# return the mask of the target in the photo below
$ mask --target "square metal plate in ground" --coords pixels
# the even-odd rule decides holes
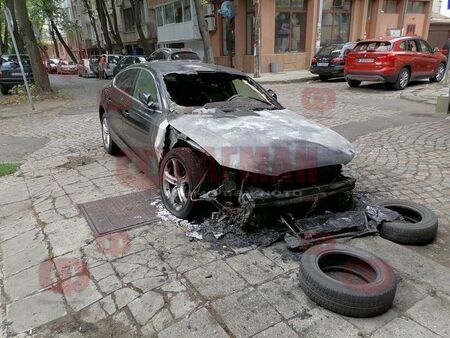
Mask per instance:
[[[79,205],[89,224],[93,231],[98,235],[102,235],[114,232],[127,230],[130,228],[159,222],[161,220],[156,216],[157,208],[150,204],[157,195],[157,189],[138,192],[120,196],[107,198]]]

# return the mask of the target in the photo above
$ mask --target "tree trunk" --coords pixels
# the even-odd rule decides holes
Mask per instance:
[[[0,22],[0,50],[1,54],[5,54],[8,53],[8,49],[7,26],[6,22]],[[3,26],[4,23],[4,28]]]
[[[93,16],[93,12],[89,0],[82,0],[85,7],[87,11],[88,16],[92,27],[93,27],[96,39],[98,52],[99,55],[102,54],[102,43],[101,43],[94,17]]]
[[[118,25],[117,13],[116,9],[115,0],[111,0],[111,4],[113,17],[113,25],[116,36],[116,40],[118,43],[122,53],[123,53],[124,49],[123,41],[122,41],[119,30]]]
[[[199,30],[203,41],[204,51],[204,58],[205,62],[213,64],[214,62],[214,56],[209,33],[207,29],[206,22],[205,18],[204,17],[203,7],[201,3],[201,0],[194,0]]]
[[[52,40],[54,47],[55,54],[58,59],[60,58],[60,56],[58,44],[53,30],[50,25],[49,29]]]
[[[17,15],[20,29],[26,49],[28,53],[33,73],[34,80],[38,93],[42,94],[51,93],[52,91],[48,75],[44,65],[41,59],[39,48],[29,18],[25,0],[15,0],[15,6],[17,10]]]
[[[50,23],[53,30],[56,35],[63,46],[67,53],[70,57],[74,63],[78,63],[77,59],[65,41],[60,33],[58,28],[52,18],[49,18]]]
[[[96,6],[103,34],[105,40],[106,46],[107,51],[111,53],[113,49],[111,40],[109,35],[105,12],[106,9],[102,0],[96,0]]]
[[[18,49],[20,54],[24,53],[24,42],[22,36],[19,32],[18,26],[16,18],[16,13],[15,9],[14,0],[5,0],[5,5],[10,9],[13,23],[14,27],[14,35]]]
[[[139,40],[142,46],[144,51],[144,55],[148,56],[151,54],[151,50],[149,45],[142,28],[141,12],[141,8],[142,0],[130,0],[131,7],[133,8],[133,15],[136,29],[137,29]]]

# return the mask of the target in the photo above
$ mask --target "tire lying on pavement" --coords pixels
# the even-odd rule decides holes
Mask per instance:
[[[379,227],[380,235],[384,238],[400,244],[408,244],[412,245],[416,244],[426,244],[434,240],[437,233],[438,223],[438,219],[435,213],[426,207],[410,201],[402,200],[384,200],[377,203],[378,205],[397,212],[403,217],[404,220],[388,222],[383,222]]]
[[[386,312],[391,306],[395,296],[397,281],[392,268],[385,262],[370,252],[340,244],[321,244],[310,248],[301,256],[299,277],[300,285],[305,293],[316,303],[329,310],[343,315],[357,317],[372,317]]]

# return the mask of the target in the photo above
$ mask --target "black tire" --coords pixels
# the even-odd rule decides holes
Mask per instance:
[[[329,76],[321,75],[319,75],[319,80],[324,81],[324,82],[329,80],[330,78]]]
[[[103,145],[105,150],[108,154],[115,155],[119,153],[120,152],[119,148],[113,140],[111,136],[111,132],[108,119],[108,115],[109,114],[105,113],[102,116],[101,123],[102,135]],[[107,137],[106,133],[108,133],[109,137],[109,142],[105,142]]]
[[[166,209],[178,218],[187,219],[192,216],[195,203],[190,197],[192,192],[198,186],[203,174],[201,169],[202,163],[200,156],[193,149],[185,147],[171,149],[164,157],[161,163],[159,173],[159,185],[161,198]],[[178,170],[182,172],[178,175],[182,175],[185,179],[176,180],[176,184],[170,184],[168,180],[165,180],[165,171],[168,170],[172,177],[177,178],[175,173],[170,171],[170,165],[173,169],[174,161],[177,165],[181,164],[183,167],[178,166]],[[177,186],[177,194],[172,202],[170,195]],[[178,193],[181,188],[184,189],[179,193]],[[180,196],[184,196],[183,200]],[[184,170],[184,175],[181,174]]]
[[[328,243],[315,246],[309,249],[302,255],[299,274],[300,284],[305,294],[318,304],[327,309],[346,316],[359,317],[371,317],[384,313],[390,308],[395,297],[397,282],[394,272],[390,266],[372,253],[345,245]],[[339,280],[325,273],[335,272],[337,271],[354,276],[350,279]],[[361,283],[356,283],[354,277],[360,278]]]
[[[438,67],[438,69],[434,77],[430,78],[430,82],[439,82],[444,78],[445,74],[446,66],[444,63],[440,63]]]
[[[358,87],[361,83],[361,81],[357,80],[347,80],[348,85],[353,88]]]
[[[9,93],[10,88],[5,86],[0,86],[1,93],[4,95],[8,95]]]
[[[405,67],[400,70],[397,80],[393,84],[393,88],[397,90],[401,90],[405,89],[408,85],[410,78],[410,73],[409,69]]]
[[[435,213],[426,207],[410,201],[402,200],[393,200],[385,200],[377,202],[378,205],[395,211],[402,215],[407,221],[403,221],[383,222],[379,228],[380,235],[384,238],[400,244],[421,245],[432,242],[436,236],[438,227],[438,219]]]

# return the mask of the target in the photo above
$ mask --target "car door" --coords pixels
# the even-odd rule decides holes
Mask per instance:
[[[157,170],[157,160],[155,148],[155,142],[160,128],[163,129],[167,126],[162,125],[162,122],[166,120],[166,116],[161,112],[161,98],[157,87],[155,78],[149,70],[141,68],[133,93],[132,108],[124,123],[128,142],[140,159],[144,161],[149,166],[146,168],[152,168]],[[150,106],[144,102],[143,95],[149,95],[153,104]]]
[[[109,124],[113,133],[129,146],[126,141],[126,137],[123,122],[127,115],[129,114],[134,86],[139,70],[137,69],[129,69],[123,71],[115,77],[111,86],[107,91],[104,99],[107,105],[106,111],[107,110],[109,117]]]
[[[433,50],[432,48],[425,40],[419,39],[418,42],[420,51],[420,55],[423,65],[423,75],[426,77],[433,77],[435,74],[437,66],[438,61],[436,59],[433,54]]]
[[[409,39],[408,42],[408,50],[407,57],[404,64],[409,64],[411,68],[411,72],[410,79],[423,77],[424,71],[423,61],[420,54],[420,50],[416,39]]]

